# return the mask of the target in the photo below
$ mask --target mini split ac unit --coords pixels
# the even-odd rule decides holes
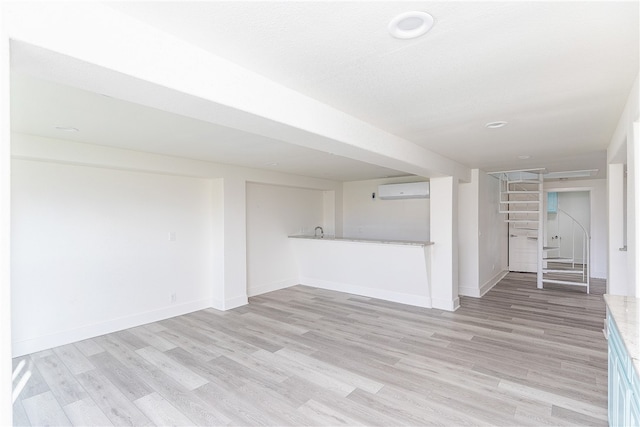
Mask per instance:
[[[429,182],[413,182],[409,183],[387,184],[378,185],[378,198],[383,200],[404,199],[429,198]]]

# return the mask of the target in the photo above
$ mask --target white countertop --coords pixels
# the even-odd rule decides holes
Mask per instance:
[[[621,338],[637,372],[640,374],[640,299],[635,297],[610,295],[606,294],[604,298],[610,313],[620,333]]]
[[[292,235],[288,238],[309,239],[313,240],[336,241],[356,242],[363,243],[393,244],[400,245],[426,246],[435,244],[433,242],[419,241],[393,240],[368,239],[360,238],[355,238],[339,237],[327,235],[323,237],[316,237],[312,235]]]

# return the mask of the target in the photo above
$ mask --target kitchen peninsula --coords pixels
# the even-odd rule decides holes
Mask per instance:
[[[430,247],[434,243],[397,240],[383,240],[335,237],[325,236],[321,238],[312,236],[298,235],[289,237],[294,245],[299,270],[300,284],[365,296],[422,307],[432,308],[430,282]]]

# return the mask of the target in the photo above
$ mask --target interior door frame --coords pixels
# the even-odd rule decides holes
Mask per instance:
[[[543,183],[543,188],[542,209],[545,219],[540,226],[543,227],[542,234],[546,241],[546,224],[547,202],[549,192],[588,192],[589,196],[589,236],[592,237],[593,223],[594,202],[593,193],[594,187],[567,187],[545,188],[545,183]],[[510,234],[511,230],[507,226],[507,265],[510,270],[510,258]],[[594,251],[591,251],[590,256],[589,263],[593,265],[592,260],[594,255]]]
[[[591,239],[593,227],[593,221],[594,203],[592,191],[593,191],[593,187],[569,187],[547,188],[546,189],[543,184],[543,206],[542,206],[544,214],[543,233],[545,247],[548,243],[546,240],[547,234],[546,225],[548,192],[555,192],[561,193],[570,192],[588,192],[589,200],[589,229],[588,227],[589,238]],[[591,266],[593,265],[592,260],[595,251],[590,251],[590,258],[588,261]]]

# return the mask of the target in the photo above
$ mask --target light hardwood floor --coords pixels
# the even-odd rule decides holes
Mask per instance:
[[[227,312],[205,310],[14,359],[15,364],[25,358],[34,376],[13,408],[15,425],[450,425],[606,425],[607,389],[607,345],[602,332],[605,309],[602,297],[605,283],[596,280],[589,296],[582,289],[559,287],[536,290],[535,275],[511,273],[482,299],[462,298],[460,309],[454,313],[425,309],[341,293],[298,286],[251,298],[249,305]]]

